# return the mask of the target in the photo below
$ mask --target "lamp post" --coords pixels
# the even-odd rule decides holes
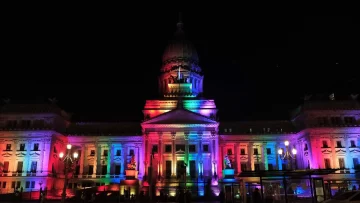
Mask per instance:
[[[66,148],[67,146],[66,154],[65,154],[62,152],[60,152],[59,157],[60,161],[64,162],[64,172],[65,178],[63,188],[62,197],[61,202],[64,203],[66,198],[66,189],[68,182],[68,173],[70,173],[73,169],[73,163],[75,163],[78,157],[78,153],[76,152],[75,151],[72,155],[71,152],[72,144],[67,144]]]
[[[288,164],[288,168],[290,169],[292,168],[291,165],[292,165],[291,163],[294,158],[295,162],[295,169],[297,169],[296,158],[297,150],[294,148],[293,147],[290,154],[289,145],[289,141],[285,141],[284,143],[286,148],[285,153],[282,148],[278,149],[278,153],[280,157],[282,160],[286,160]]]
[[[184,178],[185,188],[186,190],[186,186],[187,176],[186,178],[187,174],[187,163],[184,162],[183,169],[184,167]]]

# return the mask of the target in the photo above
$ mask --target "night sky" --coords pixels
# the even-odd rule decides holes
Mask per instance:
[[[115,121],[141,121],[142,111],[146,99],[153,99],[158,97],[157,77],[160,72],[162,53],[175,32],[178,15],[178,11],[164,11],[157,13],[150,11],[134,11],[131,15],[118,12],[92,12],[92,15],[63,13],[62,15],[44,15],[38,14],[13,19],[6,30],[5,47],[6,53],[1,75],[1,98],[9,97],[14,103],[47,101],[47,97],[56,97],[60,107],[74,114],[74,120]],[[184,31],[197,49],[204,74],[204,97],[215,100],[219,110],[220,121],[231,120],[243,120],[288,119],[288,112],[301,104],[305,94],[321,93],[326,96],[335,91],[335,96],[353,93],[360,93],[359,67],[360,45],[360,23],[350,16],[314,16],[264,15],[226,12],[218,13],[203,11],[183,12]]]

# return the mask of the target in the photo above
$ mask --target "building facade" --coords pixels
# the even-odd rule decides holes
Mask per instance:
[[[339,181],[350,180],[356,182],[356,170],[359,166],[360,150],[360,104],[355,95],[347,100],[336,100],[333,95],[324,101],[313,100],[308,97],[300,107],[293,112],[292,119],[287,121],[227,122],[219,122],[215,100],[202,98],[204,77],[196,50],[186,38],[180,21],[174,37],[165,50],[159,78],[159,91],[163,97],[156,100],[147,100],[143,109],[144,119],[141,123],[72,123],[70,115],[54,104],[17,104],[7,103],[1,108],[0,121],[0,193],[9,193],[20,187],[25,191],[36,190],[43,188],[60,192],[64,183],[64,163],[59,160],[60,152],[65,152],[67,143],[72,143],[72,151],[76,151],[79,155],[67,187],[73,189],[105,186],[109,189],[122,191],[120,182],[126,179],[125,172],[131,159],[135,157],[140,191],[149,185],[156,185],[155,195],[159,195],[160,188],[175,187],[186,180],[192,187],[196,187],[197,194],[201,196],[205,193],[205,182],[210,184],[214,193],[219,194],[219,183],[224,179],[223,175],[225,156],[229,159],[236,175],[246,171],[257,171],[323,169],[339,169],[335,174],[327,175],[323,179]],[[278,154],[279,149],[286,150],[296,149],[293,162],[287,164]],[[236,182],[259,182],[258,178],[235,177]],[[284,141],[289,141],[289,147],[284,146]]]

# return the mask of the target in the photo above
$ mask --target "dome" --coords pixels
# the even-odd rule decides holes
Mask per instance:
[[[171,41],[170,42],[166,48],[163,55],[162,59],[163,63],[166,63],[170,61],[190,61],[196,63],[199,61],[197,52],[195,48],[191,42],[185,39],[185,35],[182,28],[183,28],[183,25],[180,21],[177,25],[177,30],[175,34],[175,39]]]

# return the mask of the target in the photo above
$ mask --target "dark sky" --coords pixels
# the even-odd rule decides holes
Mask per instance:
[[[140,121],[145,100],[158,97],[157,78],[161,65],[162,52],[175,31],[178,15],[178,11],[163,11],[159,13],[148,11],[133,11],[131,15],[120,12],[92,10],[92,12],[71,14],[64,12],[59,15],[44,15],[37,13],[12,19],[5,29],[5,62],[2,66],[1,89],[1,98],[8,97],[14,102],[46,101],[48,97],[57,97],[59,105],[68,111],[74,113],[77,120],[121,120]],[[205,74],[204,86],[205,97],[215,99],[221,120],[288,119],[288,111],[300,105],[304,94],[317,93],[344,95],[359,92],[359,72],[360,41],[359,22],[350,16],[333,16],[277,15],[253,13],[243,13],[199,11],[183,12],[184,30],[197,49],[200,59],[200,64]]]

